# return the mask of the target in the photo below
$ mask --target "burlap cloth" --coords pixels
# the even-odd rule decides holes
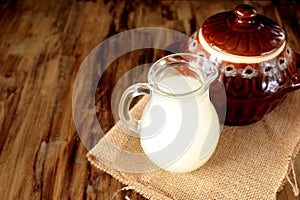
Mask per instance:
[[[182,174],[171,173],[161,170],[149,173],[129,173],[118,171],[108,167],[103,164],[107,158],[113,154],[112,150],[107,150],[107,152],[99,152],[100,141],[87,155],[90,162],[99,169],[104,171],[147,198],[152,199],[182,199],[186,200],[213,199],[275,199],[277,193],[288,180],[293,187],[295,182],[295,177],[287,175],[292,174],[291,170],[293,165],[293,161],[299,149],[300,135],[300,92],[295,92],[288,95],[284,102],[267,115],[260,121],[254,124],[240,127],[233,127],[225,126],[221,135],[217,149],[209,161],[204,165],[194,172]],[[124,133],[120,127],[116,125],[105,135],[122,149],[135,152],[141,150],[139,141]],[[147,100],[144,98],[132,109],[132,113],[137,117],[141,114],[144,106]],[[294,187],[295,192],[297,193],[297,187]]]

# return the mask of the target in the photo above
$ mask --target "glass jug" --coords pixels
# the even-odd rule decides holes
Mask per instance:
[[[218,116],[209,96],[209,86],[218,77],[218,71],[210,61],[204,57],[193,54],[183,53],[179,53],[163,57],[152,65],[148,74],[148,83],[138,83],[131,86],[123,93],[119,106],[119,116],[123,125],[129,132],[137,134],[140,139],[141,146],[145,153],[151,161],[159,167],[172,172],[187,172],[195,170],[206,162],[212,155],[217,145],[220,133],[220,126]],[[130,103],[133,98],[141,95],[150,95],[150,98],[142,114],[141,120],[134,119],[130,116],[129,109]]]

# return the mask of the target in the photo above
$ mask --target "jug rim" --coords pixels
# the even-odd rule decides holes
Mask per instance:
[[[218,70],[216,64],[211,61],[207,58],[202,55],[199,55],[191,53],[175,53],[161,58],[153,63],[148,73],[148,81],[150,85],[154,90],[154,91],[159,93],[164,96],[173,97],[188,97],[203,94],[208,90],[209,86],[219,75]],[[187,66],[193,69],[197,75],[203,79],[199,87],[188,92],[178,93],[172,93],[168,92],[161,87],[158,83],[157,76],[158,72],[164,68],[172,67],[173,65],[183,67],[182,70]],[[187,60],[189,59],[193,59],[193,61]],[[183,75],[185,74],[180,74]]]

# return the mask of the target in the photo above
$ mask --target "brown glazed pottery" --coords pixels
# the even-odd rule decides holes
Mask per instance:
[[[287,43],[285,31],[276,23],[267,17],[257,14],[255,8],[249,5],[243,4],[236,7],[233,11],[218,13],[206,19],[201,28],[197,32],[193,34],[187,44],[180,46],[185,51],[209,57],[214,62],[217,64],[226,91],[227,105],[225,124],[230,125],[243,125],[252,123],[258,121],[267,113],[274,109],[286,96],[291,91],[300,88],[300,79],[297,75],[297,63],[296,55]]]

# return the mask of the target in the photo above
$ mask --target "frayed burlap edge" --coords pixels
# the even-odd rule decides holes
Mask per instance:
[[[299,153],[300,149],[300,142],[298,142],[294,149],[294,150],[290,156],[289,157],[287,164],[287,169],[285,177],[280,181],[280,185],[277,191],[277,193],[280,193],[284,188],[286,184],[291,184],[295,196],[299,196],[298,181],[296,178],[295,174],[293,173],[295,161],[296,158]],[[292,176],[293,178],[293,183],[290,183],[288,180],[289,176]]]
[[[159,200],[172,200],[172,199],[165,196],[154,190],[150,189],[146,186],[138,182],[134,181],[132,181],[122,175],[122,173],[114,170],[109,170],[109,168],[99,163],[95,157],[90,153],[88,153],[87,156],[86,156],[89,162],[98,169],[110,175],[117,180],[123,184],[129,186],[129,188],[135,191],[144,197],[148,199]]]

